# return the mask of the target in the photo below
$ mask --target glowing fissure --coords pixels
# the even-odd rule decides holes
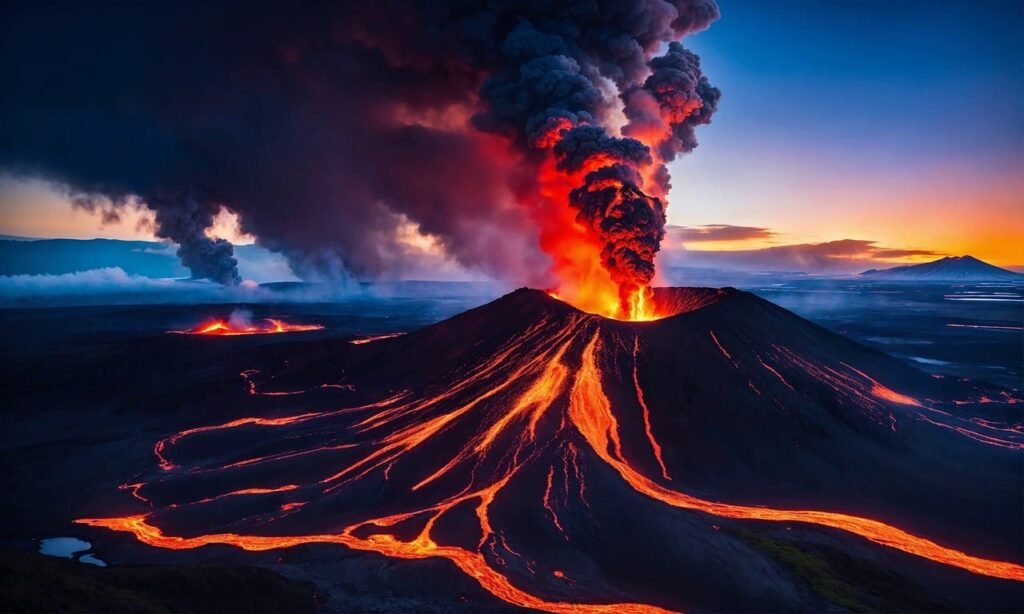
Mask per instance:
[[[168,331],[173,334],[216,336],[241,336],[265,334],[277,334],[316,331],[324,329],[324,325],[314,324],[291,324],[275,318],[266,318],[258,323],[244,323],[238,324],[228,320],[215,320],[192,329]]]
[[[240,375],[247,385],[249,394],[256,396],[293,396],[303,394],[307,391],[304,390],[282,391],[263,391],[259,390],[254,378],[261,372],[256,369],[248,369],[241,372]]]
[[[657,482],[669,474],[651,419],[654,407],[643,389],[639,357],[643,350],[638,326],[630,349],[618,333],[607,337],[601,318],[575,315],[551,329],[545,319],[493,351],[489,357],[419,391],[404,391],[379,401],[351,407],[272,418],[247,417],[212,426],[191,428],[161,440],[153,447],[163,476],[186,478],[197,470],[196,463],[172,462],[168,452],[187,437],[209,437],[243,428],[251,436],[269,436],[278,430],[343,425],[345,436],[327,445],[198,466],[201,471],[235,470],[260,464],[289,462],[298,456],[325,450],[348,449],[345,465],[303,482],[236,489],[196,501],[173,503],[136,516],[77,520],[82,524],[133,533],[140,542],[159,548],[186,549],[222,543],[248,550],[267,550],[311,543],[331,543],[402,559],[444,557],[500,600],[522,607],[557,612],[655,612],[664,610],[647,604],[589,604],[546,599],[525,586],[549,577],[565,583],[565,571],[547,568],[498,527],[494,512],[503,508],[500,498],[511,481],[536,479],[537,508],[557,540],[565,541],[581,510],[589,510],[585,460],[596,457],[640,495],[666,505],[731,519],[810,524],[848,532],[884,546],[978,574],[1024,581],[1024,565],[975,557],[876,520],[833,512],[746,506],[703,500]],[[402,511],[380,515],[371,501],[367,510],[353,510],[356,520],[332,530],[303,535],[266,535],[225,532],[182,537],[166,535],[154,522],[154,515],[187,504],[187,508],[211,505],[226,497],[286,496],[287,502],[273,502],[275,514],[258,516],[260,524],[305,513],[318,499],[372,475],[387,482],[402,499]],[[649,476],[629,458],[620,434],[620,420],[637,420],[611,405],[602,381],[620,377],[603,371],[604,338],[614,338],[632,364],[632,381],[649,448],[662,472],[657,479]],[[877,396],[878,383],[851,367],[849,374],[807,363],[823,381],[870,409],[892,403],[916,411],[924,409],[898,393]],[[438,522],[459,505],[471,505],[481,536],[473,547],[446,545],[438,534]],[[799,360],[790,350],[776,346],[773,361]],[[147,484],[135,481],[124,488],[149,505],[139,491]],[[762,365],[791,390],[781,373],[759,358]],[[428,444],[451,453],[416,453]],[[734,359],[712,334],[712,338],[729,361]],[[409,522],[419,528],[415,536],[408,537]],[[582,503],[567,517],[570,501]]]
[[[268,488],[256,487],[236,490],[210,497],[205,498],[182,504],[170,504],[167,508],[174,508],[180,505],[196,505],[215,501],[230,497],[250,495],[258,495],[279,493],[298,489],[300,486],[293,484],[289,484],[281,486]]]
[[[396,332],[398,333],[390,333],[358,338],[350,340],[349,343],[356,345],[360,345],[367,344],[383,340],[394,338],[401,336],[406,333]]]
[[[857,405],[869,419],[896,432],[897,419],[890,406],[881,401],[893,402],[892,399],[875,394],[873,386],[867,386],[853,375],[799,356],[785,347],[773,345],[773,349],[778,353],[774,358],[778,364],[788,366],[811,375],[818,382],[828,387],[835,392],[838,397],[849,399]],[[862,373],[840,362],[840,365],[858,374]],[[878,383],[871,380],[873,385]]]
[[[762,359],[758,357],[760,363],[764,368],[770,372],[782,383],[791,390],[796,391],[793,387],[783,376],[780,372],[767,363]]]
[[[1008,426],[975,418],[965,419],[949,413],[906,395],[893,391],[862,371],[844,363],[843,365],[870,385],[870,394],[879,399],[907,407],[917,418],[934,426],[952,431],[984,444],[1010,449],[1024,449],[1024,425],[1014,425]],[[942,420],[929,416],[929,414],[938,414]]]
[[[723,356],[735,366],[737,366],[735,361],[730,354],[721,343],[713,331],[709,330],[710,337]]]
[[[550,466],[548,470],[545,489],[542,502],[545,508],[550,515],[553,523],[560,533],[568,539],[564,528],[559,520],[558,515],[554,507],[554,503],[552,497],[553,484],[555,472],[554,466]]]
[[[937,408],[931,403],[894,391],[863,371],[845,363],[839,363],[848,373],[801,357],[785,347],[772,346],[779,353],[776,359],[781,362],[810,374],[816,381],[828,387],[844,398],[852,399],[873,421],[887,426],[893,431],[897,430],[898,419],[891,406],[898,406],[904,415],[909,415],[937,427],[955,432],[983,444],[1010,449],[1024,449],[1024,425],[1005,425],[976,418],[963,418]],[[1004,393],[1002,402],[1013,404],[1014,398]],[[769,367],[762,361],[762,365],[771,370],[780,379],[782,374]],[[760,394],[758,389],[750,382],[750,387]],[[984,403],[984,398],[972,402]]]
[[[919,407],[923,406],[918,401],[908,396],[899,393],[888,388],[861,371],[854,368],[844,363],[843,365],[863,378],[871,383],[871,394],[879,398],[895,403]]]
[[[639,349],[639,336],[634,339],[632,376],[637,400],[642,410],[645,433],[650,444],[661,471],[662,477],[667,480],[671,480],[666,466],[662,457],[662,449],[654,435],[650,419],[650,412],[645,400],[643,391],[639,381],[638,371]]]
[[[353,448],[356,444],[349,443],[316,447],[311,449],[280,453],[259,457],[250,458],[230,463],[223,466],[223,469],[227,469],[251,466],[252,465],[276,461],[292,459],[317,453],[335,451]]]

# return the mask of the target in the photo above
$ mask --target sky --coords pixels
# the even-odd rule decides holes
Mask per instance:
[[[1024,4],[991,0],[958,1],[720,0],[722,18],[706,31],[687,37],[685,44],[701,55],[704,72],[724,93],[712,125],[701,127],[699,148],[672,163],[673,187],[669,202],[669,234],[663,247],[686,262],[685,253],[730,250],[748,252],[753,266],[781,254],[799,263],[899,264],[968,253],[1001,266],[1024,266]],[[117,222],[73,208],[65,196],[42,185],[14,185],[8,177],[0,194],[0,234],[30,236],[154,238],[145,214],[127,210]],[[218,235],[246,244],[254,239],[238,234],[236,221],[227,217],[216,226]],[[787,259],[778,268],[793,268]]]
[[[685,226],[726,224],[753,228],[751,241],[707,242],[687,243],[689,249],[746,249],[776,244],[818,243],[848,239],[873,241],[883,247],[975,255],[1001,265],[1024,265],[1024,4],[1014,1],[864,1],[820,0],[776,1],[720,0],[722,18],[709,29],[687,39],[686,44],[701,56],[704,71],[724,93],[713,123],[702,130],[698,150],[674,164],[669,222]]]

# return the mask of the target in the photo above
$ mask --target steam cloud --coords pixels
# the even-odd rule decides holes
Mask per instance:
[[[300,276],[346,273],[362,278],[400,274],[413,248],[397,238],[404,227],[415,226],[461,264],[504,278],[539,284],[553,255],[541,253],[538,237],[539,178],[552,155],[560,172],[583,177],[568,199],[580,222],[602,242],[601,263],[622,283],[644,286],[653,276],[653,258],[664,235],[664,200],[670,184],[664,164],[696,146],[694,127],[709,122],[721,94],[702,76],[698,58],[673,41],[664,56],[654,57],[665,44],[707,27],[719,15],[714,0],[614,0],[579,3],[378,0],[371,3],[308,3],[299,10],[285,3],[224,1],[196,3],[5,3],[0,10],[0,62],[6,79],[0,103],[0,168],[56,178],[85,194],[101,194],[118,202],[137,194],[155,213],[156,233],[180,244],[179,255],[195,276],[230,284],[240,280],[231,244],[205,235],[222,205],[238,213],[242,229],[269,248],[283,252]],[[620,137],[609,134],[608,120],[620,106],[629,120]]]

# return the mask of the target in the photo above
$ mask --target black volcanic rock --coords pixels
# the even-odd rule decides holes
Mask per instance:
[[[863,272],[861,276],[872,280],[919,281],[1024,281],[1024,275],[989,264],[971,256],[967,255],[959,257],[946,257],[923,264],[899,266],[882,270],[874,269]]]
[[[751,294],[733,289],[669,288],[654,293],[660,320],[628,323],[587,314],[540,291],[523,289],[420,331],[367,343],[290,344],[287,368],[252,379],[254,396],[284,392],[294,410],[202,425],[155,442],[160,462],[134,492],[152,505],[129,517],[86,519],[88,525],[135,533],[144,544],[175,549],[225,544],[260,550],[324,542],[401,559],[442,558],[506,602],[540,610],[562,604],[652,604],[680,610],[820,610],[840,607],[1009,609],[1024,607],[1020,590],[1022,530],[1021,426],[1009,394],[1000,402],[971,400],[967,387],[928,376],[889,356],[847,340]],[[351,389],[348,403],[325,403],[315,392],[323,385]],[[898,585],[920,587],[894,595]]]
[[[247,613],[268,612],[316,612],[320,609],[313,586],[307,583],[289,580],[276,573],[258,567],[217,565],[163,565],[102,568],[58,558],[0,548],[0,612],[195,612]]]

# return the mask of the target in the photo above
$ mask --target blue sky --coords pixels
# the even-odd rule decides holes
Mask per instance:
[[[1024,236],[1024,207],[1020,200],[1024,162],[1024,8],[1021,2],[981,1],[782,1],[720,0],[722,18],[709,29],[684,41],[702,57],[704,72],[724,93],[714,123],[701,130],[698,150],[674,164],[670,222],[686,225],[722,223],[769,227],[783,234],[778,240],[822,241],[843,238],[875,239],[910,247],[938,249],[961,247],[950,237],[959,220],[968,215],[985,218],[961,228],[1006,263],[1016,258],[995,226],[1012,229],[1018,238]],[[915,229],[905,222],[923,217],[946,218],[945,228],[932,220]]]

